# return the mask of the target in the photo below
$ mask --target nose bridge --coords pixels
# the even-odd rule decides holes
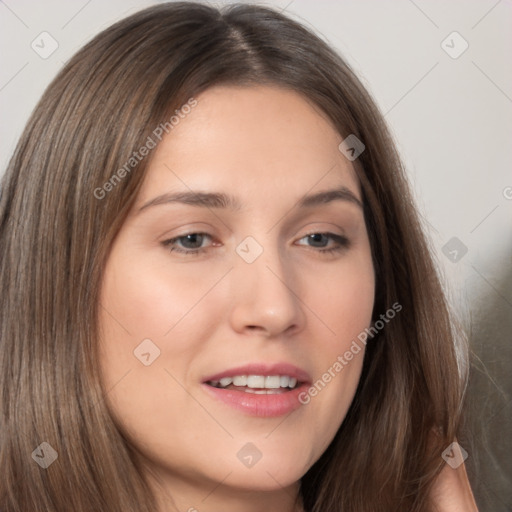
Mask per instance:
[[[300,285],[295,278],[294,269],[283,260],[281,251],[274,237],[267,235],[257,237],[249,236],[240,242],[236,249],[237,255],[233,271],[233,293],[234,301],[232,319],[234,328],[240,331],[247,328],[264,330],[270,335],[277,335],[293,326],[297,326],[303,322],[303,313],[297,290]]]

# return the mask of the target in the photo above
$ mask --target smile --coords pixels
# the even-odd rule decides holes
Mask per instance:
[[[206,382],[212,386],[218,388],[234,390],[250,393],[261,394],[275,394],[285,392],[295,388],[298,382],[297,378],[286,375],[273,375],[269,376],[257,375],[239,375],[232,377],[225,377],[218,380]]]
[[[262,417],[274,417],[288,414],[303,405],[298,398],[301,392],[307,389],[311,379],[305,371],[288,364],[279,364],[271,366],[261,365],[249,365],[242,368],[234,369],[209,377],[203,381],[203,387],[210,397],[225,404],[234,409],[247,415]]]

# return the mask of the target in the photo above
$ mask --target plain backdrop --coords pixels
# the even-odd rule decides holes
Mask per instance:
[[[346,58],[375,98],[391,128],[404,162],[451,300],[469,332],[474,356],[469,393],[468,421],[473,437],[466,440],[467,464],[481,511],[503,512],[512,510],[512,373],[509,367],[512,361],[512,66],[512,1],[496,0],[461,1],[392,0],[274,0],[260,3],[275,7],[311,28]],[[92,37],[112,23],[156,2],[137,0],[48,0],[43,3],[28,0],[0,0],[1,65],[0,70],[0,175],[4,170],[29,116],[46,86],[70,57]],[[227,2],[210,2],[217,7]]]

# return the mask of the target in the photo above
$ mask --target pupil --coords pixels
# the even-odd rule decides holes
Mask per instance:
[[[198,248],[196,247],[190,247],[188,243],[192,241],[192,245],[194,245],[194,241],[197,245],[197,237],[201,237],[201,235],[197,234],[190,234],[185,236],[185,245],[189,248]],[[199,248],[201,245],[201,238],[199,238]]]
[[[311,239],[315,242],[319,242],[320,240],[318,239],[324,236],[324,235],[320,233],[314,233],[316,234],[309,235]]]

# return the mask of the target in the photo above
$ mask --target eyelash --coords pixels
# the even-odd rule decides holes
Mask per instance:
[[[162,242],[163,247],[170,248],[168,252],[175,252],[195,256],[203,253],[210,249],[210,247],[194,249],[180,249],[175,246],[176,242],[189,236],[194,235],[206,236],[207,237],[212,238],[209,234],[201,232],[191,232]],[[326,255],[329,255],[340,252],[350,247],[350,242],[346,237],[329,232],[312,232],[303,236],[300,240],[315,235],[323,235],[335,240],[338,245],[334,247],[327,249],[320,248],[316,251]],[[312,249],[316,249],[313,246]]]

